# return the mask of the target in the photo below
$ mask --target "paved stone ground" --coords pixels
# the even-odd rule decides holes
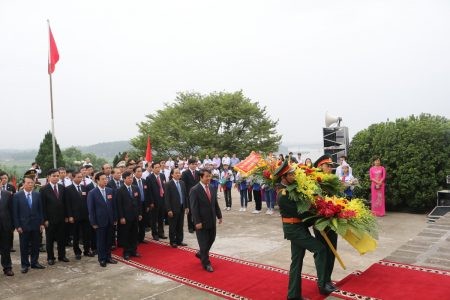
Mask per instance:
[[[45,253],[41,253],[40,262],[48,267],[44,270],[31,270],[25,275],[20,273],[19,252],[12,254],[15,276],[11,278],[0,276],[0,299],[128,299],[220,299],[218,297],[151,273],[145,272],[121,263],[103,268],[99,266],[96,258],[84,258],[80,261],[75,261],[72,249],[67,248],[69,263],[57,263],[53,266],[47,266]],[[431,226],[426,223],[426,216],[400,213],[388,213],[385,217],[379,218],[380,231],[379,248],[374,252],[361,256],[340,238],[338,249],[347,267],[344,271],[336,262],[333,279],[337,281],[356,270],[364,270],[377,261],[386,257],[397,261],[414,263],[423,261],[431,266],[443,265],[441,261],[449,261],[450,257],[445,251],[450,242],[448,231],[450,224],[449,217]],[[233,192],[233,211],[223,211],[224,223],[218,227],[217,238],[211,252],[289,269],[290,260],[290,243],[283,239],[281,224],[278,210],[272,216],[263,214],[253,215],[254,202],[249,203],[248,212],[239,212],[238,194]],[[306,254],[303,273],[316,275],[311,252]],[[190,247],[199,248],[194,235],[188,233],[185,227],[186,235],[185,241]],[[421,257],[420,252],[427,249],[434,254],[429,257]],[[15,249],[19,248],[17,235],[15,241]],[[409,259],[413,257],[417,260],[400,260],[404,258]],[[222,197],[219,201],[222,207],[224,202]],[[444,245],[437,242],[443,241]]]

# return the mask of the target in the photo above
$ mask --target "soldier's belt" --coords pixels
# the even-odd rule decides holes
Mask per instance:
[[[303,221],[299,218],[297,218],[291,217],[293,218],[288,218],[282,217],[282,223],[289,224],[295,224],[300,223]]]

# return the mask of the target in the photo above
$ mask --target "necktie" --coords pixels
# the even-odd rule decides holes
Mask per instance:
[[[59,200],[59,195],[56,183],[54,186],[54,191],[56,198],[58,198]]]
[[[179,181],[175,181],[176,185],[180,198],[180,204],[183,204],[183,198],[181,190],[179,183]]]
[[[209,201],[211,202],[211,194],[209,189],[209,185],[207,185],[209,184],[205,185],[205,190]]]
[[[117,188],[120,188],[120,181],[116,181],[116,184]]]
[[[128,187],[128,191],[130,196],[132,197],[132,192],[131,187],[132,186]]]
[[[106,203],[106,193],[104,189],[101,189],[101,193]]]
[[[32,207],[32,201],[31,194],[29,193],[27,193],[26,197],[28,201],[29,208],[31,209]]]
[[[141,179],[138,180],[138,185],[140,192],[141,202],[144,202],[144,194],[142,184]]]
[[[195,171],[192,171],[192,173],[194,180],[196,180]]]
[[[77,189],[79,194],[81,194],[81,190],[79,185],[77,185]]]
[[[157,181],[160,191],[160,197],[163,197],[164,193],[164,191],[161,183],[160,176],[158,175],[156,175]]]
[[[65,188],[65,179],[62,179],[62,184]]]

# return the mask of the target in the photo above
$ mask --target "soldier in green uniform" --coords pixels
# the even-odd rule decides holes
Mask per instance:
[[[282,218],[284,237],[291,241],[291,262],[289,274],[289,282],[287,299],[307,299],[301,296],[301,274],[305,250],[309,250],[310,252],[314,253],[314,257],[318,280],[319,293],[327,295],[336,290],[326,285],[325,277],[326,265],[326,246],[311,235],[308,227],[312,225],[312,221],[303,222],[303,219],[311,215],[307,212],[298,214],[296,202],[290,199],[288,191],[284,188],[295,182],[294,168],[290,167],[287,160],[276,170],[274,175],[281,179],[280,186],[278,193],[278,202]]]

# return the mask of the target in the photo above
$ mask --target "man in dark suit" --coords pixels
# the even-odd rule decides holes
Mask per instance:
[[[16,192],[16,188],[13,185],[9,183],[9,178],[7,173],[5,172],[0,172],[0,180],[1,190],[7,191],[11,193],[13,196]],[[14,238],[14,234],[12,234],[10,238],[11,238],[10,242],[11,246],[11,252],[15,252],[16,250],[13,249]]]
[[[161,167],[159,163],[154,162],[152,165],[153,171],[154,172],[147,177],[147,186],[149,187],[150,195],[150,205],[151,209],[150,214],[152,234],[154,240],[159,240],[159,238],[166,239],[168,238],[164,234],[164,216],[165,212],[164,205],[164,187],[166,180],[165,176],[161,172]]]
[[[96,174],[94,178],[98,185],[88,193],[88,207],[90,224],[96,231],[98,258],[101,267],[106,267],[106,263],[116,264],[118,261],[111,259],[111,246],[113,226],[117,224],[117,220],[113,198],[113,190],[107,187],[106,188],[107,180],[106,176],[102,171]]]
[[[9,183],[9,178],[7,173],[3,172],[0,173],[1,187],[2,185],[1,190],[8,191],[12,194],[14,194],[16,193],[16,189],[13,185]]]
[[[23,190],[20,191],[14,195],[13,202],[13,212],[14,226],[19,234],[21,258],[21,272],[27,274],[29,267],[37,269],[44,269],[45,267],[38,263],[39,254],[40,234],[44,229],[42,207],[40,193],[33,191],[35,182],[33,177],[29,176],[24,178]],[[31,253],[31,265],[29,258]]]
[[[197,160],[193,158],[192,158],[188,160],[188,169],[182,172],[181,179],[185,184],[187,193],[188,203],[187,207],[189,208],[189,197],[191,188],[199,182],[200,176],[199,178],[199,173],[197,170]],[[190,211],[189,211],[187,215],[188,229],[189,232],[192,233],[194,232],[194,225],[192,219],[192,215]]]
[[[10,255],[11,249],[11,240],[13,233],[14,228],[13,224],[12,213],[12,199],[13,195],[8,191],[0,190],[0,246],[1,262],[3,269],[4,274],[8,276],[13,276],[11,257]],[[0,188],[3,187],[0,182]]]
[[[123,174],[124,183],[116,192],[117,211],[119,222],[119,228],[121,240],[121,244],[123,248],[123,256],[125,260],[129,260],[130,256],[139,257],[141,255],[137,253],[138,235],[138,221],[142,221],[142,210],[141,195],[138,187],[132,185],[133,181],[133,174],[126,170]]]
[[[56,169],[51,169],[47,172],[47,176],[49,183],[40,190],[44,220],[44,224],[46,228],[46,241],[47,259],[49,265],[54,265],[55,261],[54,250],[54,242],[57,241],[58,261],[69,262],[68,258],[66,256],[65,246],[66,242],[65,233],[65,222],[68,221],[66,212],[68,211],[65,203],[64,192],[65,189],[62,185],[58,184],[59,179],[59,171]]]
[[[121,169],[116,167],[111,172],[111,180],[107,175],[107,180],[109,180],[107,184],[107,187],[111,188],[115,194],[117,189],[121,187],[123,184],[122,175],[122,171]],[[117,246],[122,247],[121,242],[120,235],[118,231],[118,226],[113,226],[112,242],[112,246],[114,250],[115,249],[117,243]],[[114,201],[116,201],[116,197],[114,197]],[[115,203],[115,204],[117,208],[117,203]]]
[[[72,184],[65,189],[65,198],[67,206],[67,214],[69,219],[69,223],[74,224],[73,249],[77,260],[81,260],[81,250],[79,246],[80,234],[81,234],[83,245],[83,250],[84,256],[94,257],[94,255],[91,251],[91,228],[88,217],[87,196],[86,186],[81,185],[82,175],[79,171],[74,171]]]
[[[201,169],[199,173],[200,177],[200,182],[191,189],[190,196],[190,206],[200,251],[196,253],[196,257],[200,258],[202,265],[207,272],[214,272],[209,259],[209,251],[216,237],[216,217],[220,225],[222,222],[222,214],[217,199],[217,189],[211,186],[210,183],[212,176],[211,171],[206,169]]]
[[[142,177],[143,171],[141,166],[137,165],[133,169],[134,176],[133,183],[139,189],[140,197],[141,213],[142,217],[138,224],[138,243],[148,243],[144,240],[145,236],[145,228],[149,221],[150,202],[149,197],[149,189],[146,181]]]
[[[169,220],[169,235],[170,243],[173,248],[177,248],[177,246],[187,246],[187,244],[183,243],[183,232],[184,214],[189,212],[187,205],[187,196],[185,184],[184,182],[180,180],[181,176],[181,171],[177,168],[171,170],[171,174],[172,178],[166,185],[165,190],[165,208],[166,208]]]

